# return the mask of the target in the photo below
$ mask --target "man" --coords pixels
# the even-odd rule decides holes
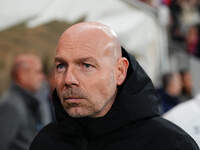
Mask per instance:
[[[180,72],[182,83],[181,99],[183,101],[187,101],[193,98],[193,82],[192,75],[190,71],[186,69],[181,70]]]
[[[163,75],[162,80],[162,88],[158,89],[158,91],[161,101],[161,112],[162,114],[168,111],[181,102],[180,98],[182,86],[181,77],[179,73],[177,72],[171,72]]]
[[[57,122],[51,124],[44,128],[34,140],[29,150],[53,150],[57,149],[62,150],[78,150],[82,149],[86,150],[120,150],[124,149],[129,150],[162,150],[187,150],[197,150],[198,148],[194,141],[184,131],[167,121],[158,116],[157,98],[151,81],[133,57],[128,54],[124,49],[121,52],[121,46],[114,32],[108,27],[99,23],[89,22],[85,22],[74,25],[64,32],[60,38],[56,52],[55,61],[55,84],[56,90],[53,95],[57,120]]]
[[[40,119],[37,100],[33,97],[33,93],[39,90],[41,84],[43,79],[42,66],[40,60],[37,56],[30,54],[20,54],[15,58],[11,73],[11,75],[13,82],[9,90],[4,95],[1,100],[0,107],[0,120],[1,124],[0,133],[0,150],[27,150],[29,147],[31,142],[38,131],[40,124]]]

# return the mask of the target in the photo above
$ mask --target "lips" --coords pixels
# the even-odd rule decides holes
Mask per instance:
[[[79,100],[84,98],[80,97],[66,97],[68,98],[63,98],[65,101],[70,100]]]

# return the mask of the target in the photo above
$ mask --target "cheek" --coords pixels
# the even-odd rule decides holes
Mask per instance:
[[[59,89],[60,89],[61,85],[62,87],[63,80],[63,76],[59,74],[55,74],[54,79],[54,83],[56,88]]]
[[[61,98],[61,93],[63,88],[61,87],[63,87],[62,84],[63,80],[62,82],[62,78],[59,74],[59,77],[58,75],[54,75],[54,87],[56,90],[59,97]],[[62,103],[62,98],[61,101]]]
[[[30,73],[29,80],[30,81],[32,81],[30,83],[32,87],[37,88],[35,89],[39,89],[42,83],[42,80],[41,80],[39,75],[35,73],[35,75],[33,72],[31,75]]]
[[[64,86],[64,84],[63,77],[60,75],[54,75],[54,88],[55,88],[57,92],[59,97],[61,98],[61,94],[63,90]]]
[[[116,83],[114,79],[114,74],[112,73],[107,73],[107,74],[95,76],[97,77],[93,80],[90,79],[90,81],[86,83],[90,83],[90,89],[88,89],[91,94],[93,94],[94,97],[97,97],[97,99],[108,99],[112,96],[113,96],[114,93],[116,89]]]
[[[34,75],[34,74],[30,72],[26,74],[28,75],[25,77],[25,81],[28,85],[29,84],[33,85],[34,83],[37,84],[34,82],[38,82],[35,80],[37,79]]]

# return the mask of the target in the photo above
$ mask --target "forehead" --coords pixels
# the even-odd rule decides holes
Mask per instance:
[[[92,56],[94,57],[99,56],[109,55],[112,51],[113,42],[112,39],[103,32],[99,30],[91,30],[89,31],[83,31],[82,33],[80,30],[77,34],[77,32],[67,32],[62,35],[59,41],[58,46],[56,51],[56,55],[64,55],[72,57],[77,56],[83,57]]]
[[[42,69],[42,64],[40,60],[33,60],[28,63],[27,64],[27,68],[28,70],[37,71],[41,71]]]

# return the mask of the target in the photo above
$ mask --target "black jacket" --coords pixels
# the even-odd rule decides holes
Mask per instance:
[[[103,150],[198,150],[199,148],[190,136],[181,129],[170,122],[159,117],[157,101],[158,101],[152,82],[134,58],[128,54],[124,49],[123,51],[123,56],[128,58],[130,64],[127,77],[123,85],[119,87],[116,99],[109,112],[104,117],[96,118],[75,118],[69,117],[62,107],[55,91],[54,94],[54,99],[57,122],[51,124],[44,128],[35,139],[31,145],[30,150]]]

